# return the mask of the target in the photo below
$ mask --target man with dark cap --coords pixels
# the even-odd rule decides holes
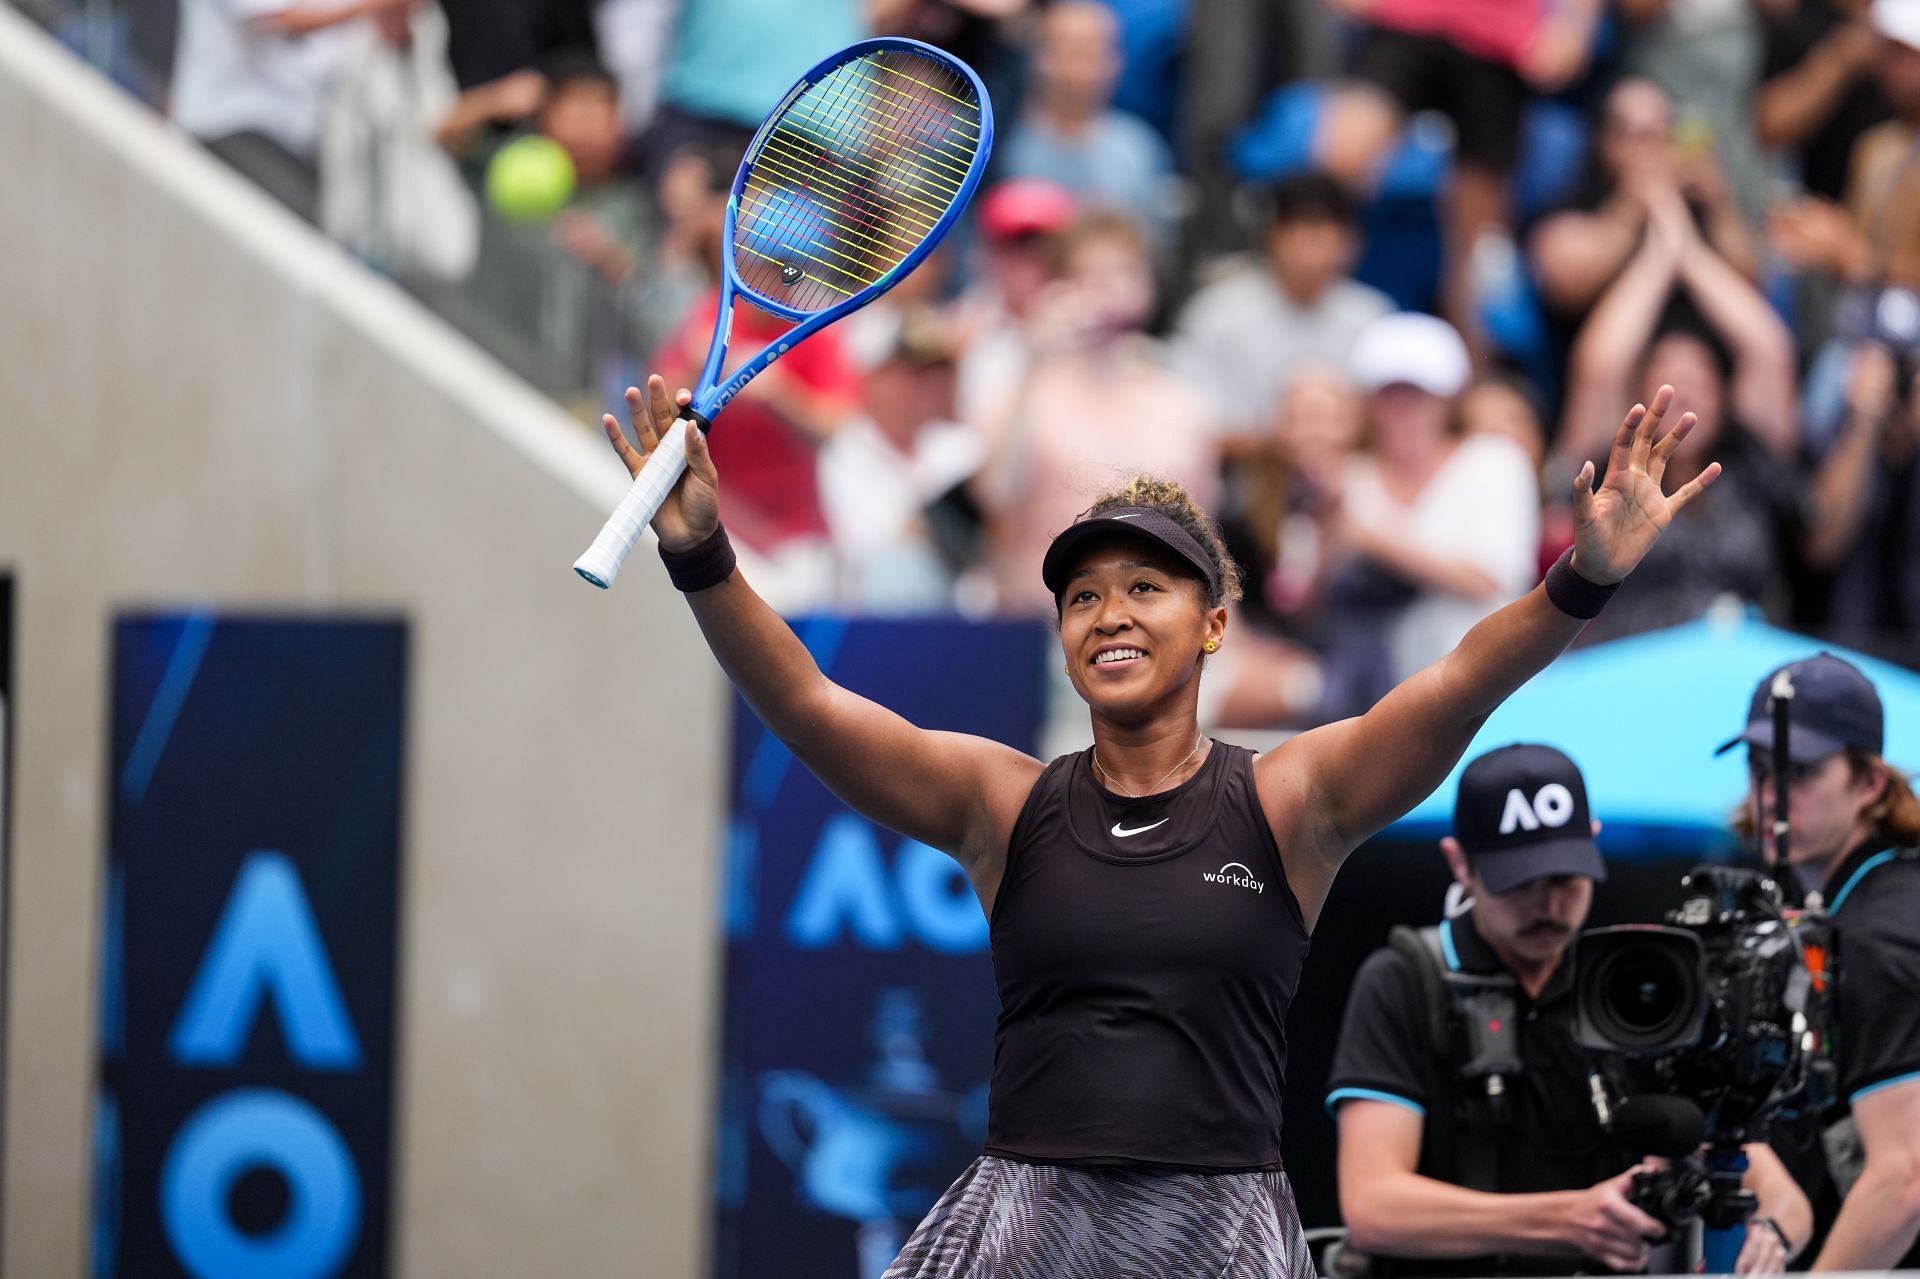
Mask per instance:
[[[1813,903],[1815,893],[1831,914],[1836,938],[1831,962],[1836,980],[1834,1043],[1842,1117],[1828,1133],[1829,1168],[1844,1197],[1813,1269],[1862,1271],[1920,1267],[1920,972],[1920,803],[1905,775],[1884,760],[1884,709],[1875,687],[1857,667],[1827,652],[1772,671],[1755,690],[1745,731],[1719,748],[1747,745],[1750,788],[1737,825],[1773,867],[1785,863]],[[1787,696],[1787,837],[1784,850],[1778,837],[1774,700],[1776,688]]]
[[[1440,843],[1456,882],[1446,920],[1417,934],[1397,929],[1394,944],[1372,955],[1358,973],[1335,1054],[1328,1105],[1337,1115],[1339,1189],[1351,1247],[1371,1256],[1373,1275],[1531,1275],[1644,1270],[1664,1228],[1629,1200],[1636,1159],[1603,1128],[1592,1100],[1595,1067],[1572,1038],[1575,1003],[1570,945],[1586,921],[1596,882],[1607,878],[1581,773],[1568,756],[1549,746],[1517,743],[1479,756],[1461,774],[1452,836]],[[1747,1185],[1761,1200],[1737,1268],[1740,1274],[1778,1273],[1787,1261],[1788,1239],[1805,1240],[1810,1216],[1805,1199],[1777,1159],[1763,1145],[1750,1147]]]

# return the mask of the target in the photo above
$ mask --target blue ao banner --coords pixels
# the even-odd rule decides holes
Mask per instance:
[[[404,625],[394,621],[250,619],[178,614],[125,617],[115,625],[112,676],[111,819],[106,881],[93,1251],[95,1279],[369,1279],[386,1274],[405,645]]]
[[[735,699],[726,913],[727,950],[715,1272],[719,1279],[875,1279],[911,1229],[982,1144],[996,1005],[987,949],[987,925],[965,873],[945,854],[885,830],[848,811]],[[926,727],[980,734],[1031,753],[1038,738],[1051,636],[1039,625],[938,621],[816,620],[795,625],[828,677]]]

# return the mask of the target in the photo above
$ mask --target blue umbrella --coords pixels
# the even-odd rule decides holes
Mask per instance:
[[[1743,729],[1753,688],[1773,668],[1825,649],[1854,662],[1876,686],[1886,708],[1887,758],[1902,767],[1920,766],[1920,673],[1767,625],[1750,616],[1715,614],[1693,623],[1600,645],[1564,656],[1522,688],[1491,716],[1462,760],[1512,742],[1541,742],[1563,749],[1581,768],[1587,783],[1592,814],[1614,834],[1648,827],[1699,839],[1725,829],[1728,817],[1746,790],[1745,751],[1714,757],[1714,748]],[[1460,770],[1457,766],[1445,783],[1397,824],[1395,834],[1428,835],[1448,829]]]

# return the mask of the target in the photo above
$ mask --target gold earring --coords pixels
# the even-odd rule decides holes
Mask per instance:
[[[1220,647],[1219,642],[1211,639],[1204,643],[1203,648],[1204,652],[1211,654],[1217,651]]]
[[[1071,675],[1071,665],[1065,665],[1062,672],[1070,677]]]

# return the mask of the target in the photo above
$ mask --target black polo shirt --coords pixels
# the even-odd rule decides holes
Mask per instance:
[[[1866,1093],[1920,1078],[1920,857],[1871,844],[1852,852],[1829,878],[1823,895],[1834,922],[1837,984],[1835,1047],[1842,1101],[1849,1106]]]
[[[1507,1082],[1510,1120],[1496,1128],[1496,1191],[1524,1193],[1586,1188],[1636,1163],[1602,1128],[1591,1101],[1589,1060],[1573,1039],[1574,997],[1571,951],[1535,1001],[1515,987],[1520,1076]],[[1330,1076],[1329,1111],[1350,1100],[1372,1099],[1402,1106],[1424,1117],[1418,1174],[1462,1185],[1458,1142],[1467,1120],[1455,1061],[1442,1062],[1432,1046],[1427,999],[1412,960],[1388,946],[1370,956],[1359,971],[1345,1014]],[[1422,1259],[1392,1268],[1424,1274],[1519,1275],[1568,1274],[1593,1264],[1579,1258],[1503,1256],[1452,1260]],[[1443,946],[1450,968],[1470,973],[1497,974],[1507,970],[1477,932],[1470,912],[1441,925]]]

